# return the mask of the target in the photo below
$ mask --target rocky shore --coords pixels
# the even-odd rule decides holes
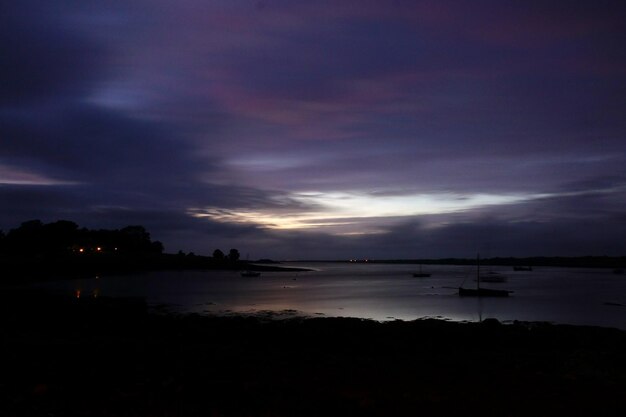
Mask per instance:
[[[0,295],[2,322],[0,353],[0,416],[430,416],[467,415],[496,416],[585,416],[626,415],[626,332],[615,329],[530,323],[501,324],[492,319],[480,323],[454,323],[437,320],[379,322],[345,318],[295,318],[277,321],[250,317],[203,317],[192,315],[157,314],[148,309],[142,299],[66,299],[33,292],[3,291]]]

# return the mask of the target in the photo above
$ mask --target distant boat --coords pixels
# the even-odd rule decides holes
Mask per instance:
[[[422,267],[420,264],[419,271],[420,272],[412,273],[413,277],[421,278],[425,277],[429,277],[432,275],[429,273],[422,272]]]
[[[508,297],[512,291],[495,289],[481,288],[480,285],[481,278],[480,275],[480,260],[478,255],[477,258],[477,264],[476,279],[477,285],[475,289],[471,289],[460,287],[459,286],[458,291],[459,296],[465,296],[488,297]]]
[[[498,272],[490,271],[480,277],[480,281],[484,282],[495,283],[502,283],[507,281],[507,277],[506,276],[499,273]],[[474,280],[476,281],[479,279],[477,278]]]
[[[530,266],[514,266],[513,269],[515,271],[532,271],[532,267]]]
[[[261,275],[260,272],[245,270],[246,271],[241,271],[240,275],[243,277],[258,277]]]

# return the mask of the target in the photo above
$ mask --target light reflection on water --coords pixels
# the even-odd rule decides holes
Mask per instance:
[[[205,314],[231,312],[257,313],[266,311],[279,312],[283,311],[320,316],[346,316],[385,320],[396,319],[409,320],[426,317],[439,317],[459,321],[465,320],[474,321],[490,317],[502,320],[545,321],[626,328],[626,307],[606,304],[611,303],[626,305],[626,277],[600,269],[548,268],[537,267],[531,272],[515,272],[509,267],[493,267],[494,271],[507,275],[507,283],[485,283],[485,287],[507,289],[515,292],[509,298],[486,298],[458,297],[456,288],[463,283],[467,287],[473,287],[473,267],[453,266],[430,266],[423,268],[433,275],[427,278],[413,278],[412,273],[418,269],[413,265],[312,263],[293,266],[316,268],[310,272],[265,272],[259,277],[245,278],[233,271],[162,271],[131,275],[54,282],[39,285],[53,290],[76,294],[82,297],[97,296],[144,296],[151,305],[167,304],[170,310]]]

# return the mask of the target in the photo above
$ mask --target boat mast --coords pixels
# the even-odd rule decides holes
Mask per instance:
[[[480,261],[479,254],[477,254],[477,267],[476,274],[477,290],[481,289],[480,288]]]

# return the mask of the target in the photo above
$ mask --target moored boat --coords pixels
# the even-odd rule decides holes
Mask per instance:
[[[458,289],[458,295],[461,296],[489,297],[507,297],[514,291],[497,289],[481,288],[480,284],[481,280],[480,271],[480,259],[478,254],[477,256],[477,262],[476,279],[477,285],[475,289],[471,289],[460,287]]]
[[[427,273],[422,271],[422,267],[420,264],[419,271],[419,272],[412,273],[413,277],[421,278],[426,277],[430,277],[431,275],[431,273]]]
[[[515,271],[532,271],[532,267],[530,266],[514,266],[513,269]]]
[[[480,277],[480,281],[484,282],[495,283],[502,283],[507,281],[507,277],[497,272],[492,271]],[[477,277],[475,281],[478,279]]]

